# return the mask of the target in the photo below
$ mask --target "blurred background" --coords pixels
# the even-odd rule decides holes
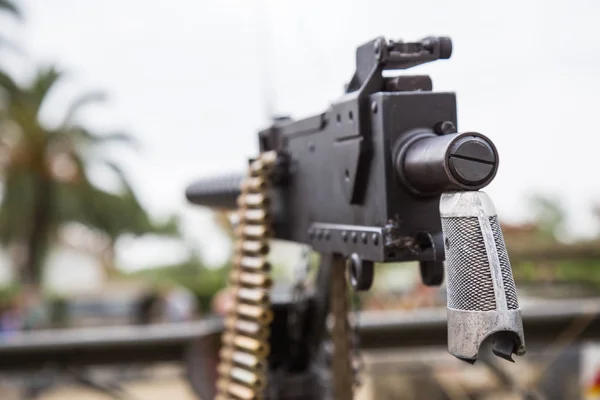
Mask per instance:
[[[556,298],[597,297],[600,293],[600,186],[597,182],[597,109],[600,102],[600,44],[597,39],[600,3],[591,0],[565,1],[444,2],[439,0],[290,2],[270,0],[140,1],[0,0],[0,340],[9,341],[28,330],[180,323],[219,314],[222,305],[217,295],[224,285],[232,246],[232,233],[227,216],[185,203],[184,188],[197,178],[241,170],[258,149],[257,130],[266,126],[274,115],[307,116],[321,111],[340,95],[354,72],[355,47],[377,36],[408,40],[442,34],[453,38],[454,50],[451,60],[417,67],[415,73],[431,75],[435,91],[457,91],[459,131],[477,130],[492,138],[502,157],[496,181],[486,189],[497,205],[523,305]],[[422,287],[416,265],[380,265],[374,289],[361,299],[363,310],[408,310],[445,307],[445,290]],[[0,399],[114,399],[95,381],[40,374],[0,379]],[[120,375],[134,399],[195,398],[179,366],[173,363]],[[404,365],[405,353],[393,359],[367,354],[369,368],[360,396],[381,399],[411,398],[406,388],[418,381]],[[447,398],[497,395],[498,380],[487,371],[457,379],[466,370],[441,353],[424,363],[444,365],[444,373],[430,372]],[[291,283],[302,248],[277,242],[272,255],[276,278]],[[577,375],[568,379],[583,398],[595,398],[596,350],[591,343]],[[532,358],[529,375],[519,369],[517,376],[533,376],[537,364]]]

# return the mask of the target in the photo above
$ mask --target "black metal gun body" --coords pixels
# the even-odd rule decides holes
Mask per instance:
[[[283,156],[278,167],[273,206],[276,238],[307,244],[320,253],[335,253],[347,256],[358,254],[361,259],[376,262],[403,261],[443,261],[444,255],[439,210],[439,195],[446,189],[477,189],[488,183],[494,175],[497,161],[483,182],[463,184],[454,179],[446,162],[447,150],[457,137],[456,99],[454,93],[434,93],[429,76],[401,76],[385,79],[383,70],[404,69],[427,62],[450,57],[452,46],[449,38],[427,38],[415,43],[387,42],[381,37],[358,47],[356,56],[357,68],[344,96],[323,113],[301,120],[279,119],[269,128],[259,133],[261,151],[276,150]],[[188,187],[187,196],[192,203],[229,208],[234,207],[240,179],[230,177],[215,181],[202,181]],[[426,154],[437,165],[426,172],[426,180],[417,175],[428,167],[422,157],[416,166],[407,164],[406,154],[413,142],[450,133],[452,140],[446,140],[444,149]],[[425,185],[411,185],[411,174]],[[441,263],[433,263],[432,268],[442,268]]]
[[[367,97],[369,137],[345,138],[341,135],[356,123],[346,114],[337,122],[338,111],[334,107],[319,118],[319,125],[307,131],[307,121],[293,122],[263,132],[262,139],[269,137],[274,140],[263,140],[264,150],[276,149],[287,156],[285,169],[289,171],[284,182],[279,186],[281,200],[276,221],[276,235],[282,239],[309,244],[314,250],[324,253],[337,253],[346,256],[356,253],[364,259],[378,262],[420,260],[443,260],[443,246],[435,250],[425,237],[441,235],[439,212],[439,197],[433,196],[422,197],[409,192],[395,172],[393,146],[412,132],[433,132],[434,126],[443,120],[456,124],[455,95],[443,93],[380,92]],[[282,144],[281,148],[270,147],[271,142]]]
[[[401,70],[432,61],[449,58],[452,51],[451,39],[443,37],[429,37],[416,42],[393,42],[378,38],[357,48],[355,73],[342,97],[323,113],[297,121],[286,118],[277,118],[271,127],[258,133],[261,153],[275,152],[278,158],[272,177],[271,212],[275,238],[307,244],[328,258],[340,256],[349,260],[351,283],[355,290],[366,290],[372,285],[374,262],[419,261],[423,282],[428,285],[441,285],[444,277],[444,260],[448,258],[449,351],[457,357],[473,363],[482,340],[498,333],[494,353],[510,360],[512,354],[522,355],[525,351],[520,315],[509,262],[493,204],[480,189],[489,184],[496,175],[499,159],[495,146],[488,138],[477,132],[458,133],[455,93],[433,92],[429,76],[384,76],[385,70]],[[200,181],[187,188],[186,196],[191,203],[218,208],[236,208],[242,175]],[[313,347],[321,341],[327,300],[318,302],[311,339]],[[328,290],[328,273],[319,274],[316,291],[320,295]],[[285,332],[271,336],[285,337]],[[305,352],[309,358],[317,354]]]

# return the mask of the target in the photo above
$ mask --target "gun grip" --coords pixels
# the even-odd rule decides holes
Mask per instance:
[[[448,342],[450,353],[461,359],[473,362],[477,359],[479,348],[483,341],[492,335],[496,339],[495,354],[510,360],[512,353],[519,355],[525,354],[525,346],[521,316],[514,280],[502,233],[493,203],[485,193],[477,191],[444,193],[440,201],[440,210],[446,257],[447,281]]]

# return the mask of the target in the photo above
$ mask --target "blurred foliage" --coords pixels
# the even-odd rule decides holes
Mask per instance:
[[[15,2],[7,0],[0,0],[0,20],[2,20],[2,17],[6,15],[20,22],[22,22],[23,16],[20,9]],[[24,54],[20,51],[20,47],[13,42],[9,39],[3,36],[0,36],[0,49],[5,50],[10,50],[13,54],[22,55]],[[0,95],[0,103],[2,102],[2,98]],[[1,65],[0,70],[1,72]]]
[[[516,226],[504,225],[505,238],[509,252],[520,253],[518,258],[513,259],[513,274],[522,289],[526,287],[549,287],[544,295],[559,296],[559,292],[569,292],[575,296],[581,296],[600,293],[600,261],[594,248],[600,246],[600,242],[596,239],[589,241],[580,241],[568,244],[561,241],[565,238],[565,230],[567,211],[564,205],[558,198],[545,195],[535,195],[530,200],[530,205],[534,219],[532,224]],[[526,261],[528,251],[548,255],[549,251],[553,256],[536,262]],[[564,284],[571,285],[569,290]]]
[[[14,1],[6,0],[0,0],[0,13],[4,13],[9,14],[14,17],[18,19],[22,19],[23,15],[21,11],[17,5]]]
[[[586,281],[595,284],[600,288],[600,260],[585,260],[576,262],[570,261],[561,262],[556,265],[556,276],[559,280],[582,281]]]
[[[567,213],[562,203],[558,198],[538,194],[531,197],[529,201],[531,207],[533,211],[533,215],[536,227],[540,238],[547,240],[555,240],[561,237],[564,232]]]
[[[531,262],[524,262],[516,265],[512,265],[514,278],[517,281],[531,281],[535,280],[537,275],[536,264]]]
[[[68,327],[69,323],[68,306],[68,301],[64,298],[59,296],[50,298],[48,302],[49,321],[51,328],[64,328]]]
[[[46,306],[49,313],[49,319],[50,327],[55,328],[66,327],[68,322],[67,315],[67,301],[62,297],[54,293],[48,292],[41,292],[41,300]],[[24,291],[24,287],[17,283],[1,285],[0,288],[0,310],[7,308],[11,308],[19,305],[21,297]]]
[[[154,290],[159,292],[175,285],[184,287],[194,293],[194,294],[203,313],[211,313],[211,304],[214,296],[221,290],[226,287],[227,281],[231,267],[230,263],[215,267],[207,267],[198,253],[192,252],[188,259],[179,264],[167,265],[139,271],[123,275],[123,279],[145,280]],[[275,265],[272,268],[274,279],[281,283],[286,272],[284,267]],[[318,259],[318,255],[313,252],[312,264]],[[317,268],[310,268],[313,271]]]
[[[7,305],[12,301],[18,298],[25,290],[25,286],[18,283],[8,283],[6,284],[0,285],[0,305]],[[41,291],[40,294],[43,300],[47,302],[62,301],[66,299],[62,295],[55,293],[51,291]]]
[[[48,248],[57,238],[58,229],[65,223],[76,222],[83,224],[107,237],[112,245],[123,234],[143,235],[150,233],[179,236],[179,221],[173,217],[165,223],[158,224],[152,221],[140,202],[119,165],[102,155],[108,155],[108,145],[115,143],[137,148],[137,144],[130,135],[122,133],[102,134],[94,132],[77,122],[77,116],[84,107],[103,101],[106,97],[101,93],[85,93],[74,100],[69,106],[61,123],[51,128],[39,120],[40,113],[65,74],[54,66],[39,68],[33,79],[25,84],[19,84],[5,74],[0,73],[0,88],[6,100],[6,106],[0,110],[0,173],[3,183],[3,191],[0,206],[0,243],[5,246],[20,245],[26,249],[22,260],[15,260],[21,274],[21,281],[36,284],[40,282],[41,270]],[[88,175],[89,167],[98,163],[111,170],[120,180],[120,190],[113,192],[100,189],[93,184]]]
[[[225,265],[218,268],[207,268],[204,264],[199,254],[193,252],[188,259],[179,264],[164,266],[135,272],[128,275],[127,278],[146,280],[158,291],[173,285],[179,285],[188,289],[194,293],[203,312],[210,312],[211,301],[214,295],[225,286],[229,270],[229,265]]]
[[[0,0],[0,12],[6,12],[16,17],[21,18],[22,16],[21,12],[17,6],[16,6],[15,2],[7,0]]]
[[[5,307],[11,305],[19,295],[21,291],[21,286],[14,284],[9,284],[0,286],[0,307]]]

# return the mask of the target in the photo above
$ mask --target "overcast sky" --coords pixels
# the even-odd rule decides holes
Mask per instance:
[[[143,202],[158,216],[178,210],[183,213],[192,240],[212,240],[213,250],[204,247],[205,254],[214,261],[222,257],[224,239],[212,230],[204,213],[185,204],[184,187],[195,178],[243,168],[247,158],[257,153],[256,130],[264,125],[268,111],[300,117],[321,111],[338,96],[353,72],[355,47],[379,35],[409,40],[431,35],[450,35],[454,42],[453,58],[413,69],[410,73],[431,74],[435,89],[458,92],[459,131],[474,130],[487,134],[496,144],[502,157],[498,176],[488,190],[504,220],[517,221],[527,218],[526,197],[534,192],[553,193],[566,202],[572,215],[570,229],[578,234],[588,234],[596,229],[587,212],[594,200],[600,200],[599,162],[600,52],[598,20],[600,3],[592,0],[558,1],[367,1],[188,0],[152,1],[130,0],[27,0],[23,1],[26,25],[3,28],[38,62],[56,62],[70,72],[70,79],[46,111],[47,119],[57,118],[68,99],[79,91],[100,88],[110,93],[110,102],[85,114],[88,124],[107,130],[128,130],[143,143],[142,153],[121,158]],[[131,263],[162,259],[166,252],[155,246],[139,245],[125,255]],[[5,56],[11,68],[26,77],[25,61]]]

